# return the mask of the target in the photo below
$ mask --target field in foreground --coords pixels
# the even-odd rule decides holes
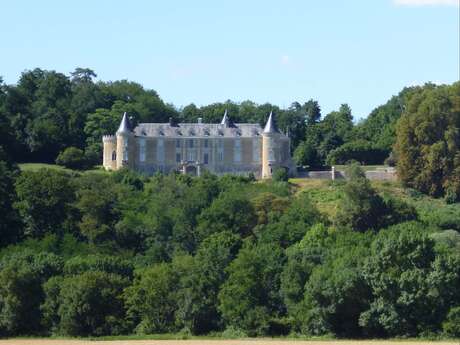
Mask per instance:
[[[315,341],[268,339],[227,340],[206,340],[202,339],[192,340],[120,340],[102,341],[80,340],[50,339],[13,339],[9,340],[0,340],[0,345],[4,344],[15,345],[91,345],[97,344],[112,345],[202,345],[279,345],[352,345],[356,344],[361,345],[369,344],[374,345],[399,345],[403,344],[418,345],[426,345],[431,344],[444,345],[456,345],[460,344],[460,340],[454,341],[421,341],[415,340],[411,341],[379,340],[335,340],[329,341],[319,340]]]

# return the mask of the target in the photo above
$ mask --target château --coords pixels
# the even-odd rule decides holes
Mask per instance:
[[[126,167],[148,174],[159,172],[167,173],[177,171],[186,174],[200,175],[205,170],[219,175],[228,173],[242,175],[254,174],[258,178],[271,178],[276,168],[284,168],[291,174],[295,174],[295,167],[291,158],[289,136],[280,132],[276,125],[275,115],[270,113],[264,129],[259,124],[245,123],[233,123],[225,110],[222,120],[219,124],[209,123],[203,123],[200,117],[196,123],[176,123],[171,119],[166,123],[140,123],[132,129],[126,112],[115,135],[107,135],[103,137],[103,167],[108,170],[115,170]]]

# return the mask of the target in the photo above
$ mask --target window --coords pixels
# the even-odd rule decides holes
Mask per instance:
[[[237,162],[241,162],[241,140],[239,139],[235,139],[234,144],[234,161]]]
[[[204,164],[208,164],[209,162],[209,157],[208,153],[204,153],[203,161],[204,159]]]
[[[253,141],[253,161],[256,162],[260,162],[260,139],[258,138],[254,138]]]
[[[176,153],[176,162],[179,163],[181,162],[181,154],[180,153]]]
[[[113,151],[112,154],[112,161],[116,161],[116,151]]]
[[[217,143],[218,145],[218,159],[219,161],[223,161],[224,159],[224,143],[222,139],[219,139]]]
[[[181,148],[181,143],[180,139],[176,139],[176,148]]]
[[[207,148],[208,148],[209,143],[208,145],[208,139],[204,139],[204,147]]]
[[[139,161],[141,162],[145,162],[146,156],[146,142],[145,138],[141,138],[139,141]]]
[[[270,146],[268,149],[268,161],[272,161],[271,162],[275,161],[275,151],[273,147],[274,146]]]
[[[189,148],[193,148],[194,146],[194,140],[193,139],[189,139],[188,142],[188,146]]]
[[[193,162],[197,160],[196,159],[195,152],[192,150],[191,150],[187,152],[188,157],[187,158],[189,162]]]
[[[219,151],[218,154],[219,161],[223,161],[224,155],[223,156],[223,151]]]
[[[157,161],[162,162],[164,161],[164,139],[160,138],[159,138],[157,142]]]
[[[128,141],[126,140],[124,141],[123,150],[123,161],[128,161]]]

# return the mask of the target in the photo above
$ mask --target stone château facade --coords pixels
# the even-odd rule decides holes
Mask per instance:
[[[205,170],[218,174],[230,173],[239,174],[246,174],[253,173],[258,178],[270,178],[274,170],[279,167],[285,167],[292,175],[295,171],[290,152],[290,141],[289,137],[279,132],[276,126],[274,115],[270,114],[264,129],[258,124],[242,124],[232,123],[226,111],[220,124],[203,123],[199,118],[197,123],[175,123],[171,120],[167,123],[140,123],[132,130],[126,112],[115,135],[108,135],[103,137],[103,165],[106,170],[117,170],[125,166],[144,173],[151,174],[158,172],[167,172],[177,171],[199,175]]]

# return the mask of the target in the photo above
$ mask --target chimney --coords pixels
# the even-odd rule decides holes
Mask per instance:
[[[202,124],[202,119],[200,116],[198,119],[198,124]]]

